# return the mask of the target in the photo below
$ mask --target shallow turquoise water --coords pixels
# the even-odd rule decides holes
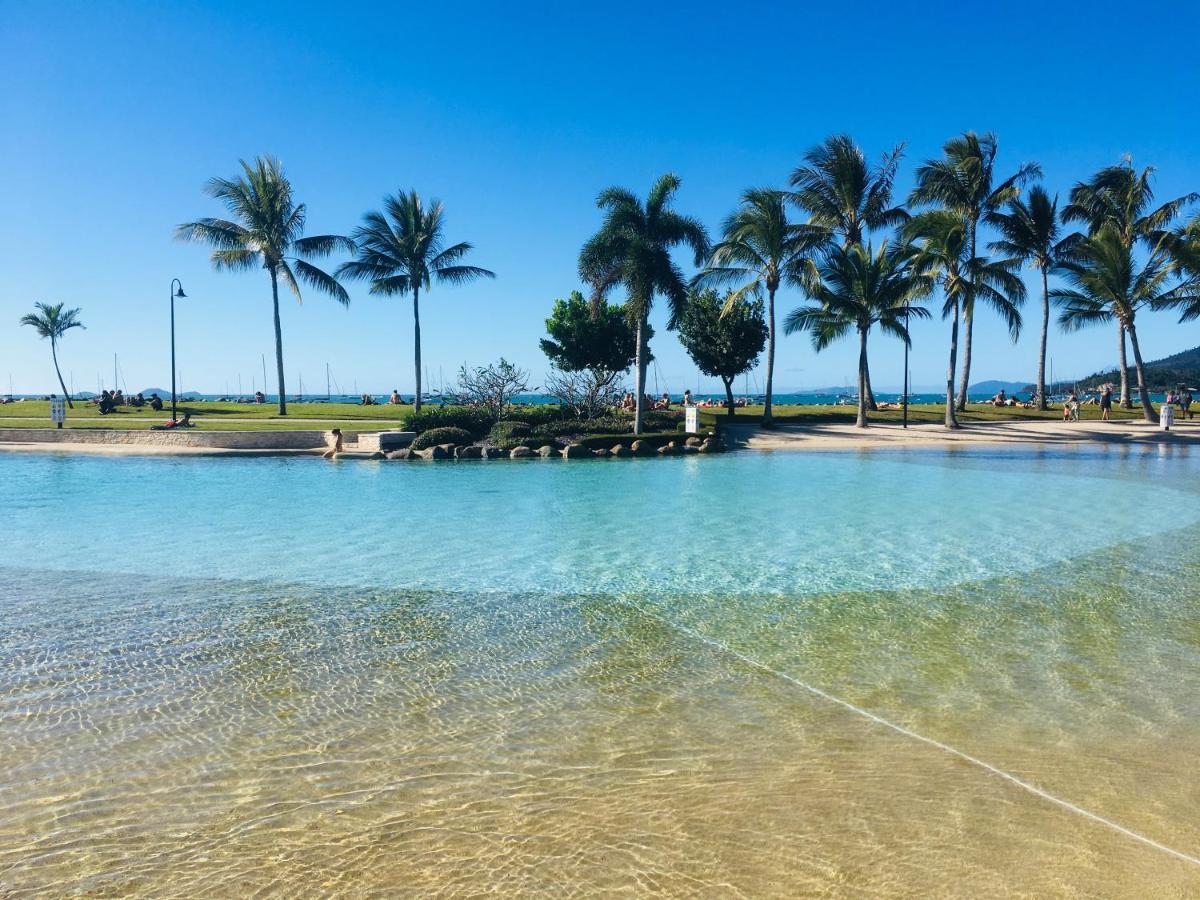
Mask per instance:
[[[1174,449],[1047,452],[738,455],[641,461],[397,464],[0,455],[0,891],[211,895],[408,889],[412,894],[681,895],[1176,894],[1200,891],[1198,870],[808,693],[775,671],[969,753],[1181,852],[1200,854],[1200,603],[1197,599],[1198,458]]]

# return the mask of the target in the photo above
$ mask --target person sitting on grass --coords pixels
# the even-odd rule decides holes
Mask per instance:
[[[399,405],[402,403],[401,398],[397,390],[393,389],[393,391],[388,401],[388,405]]]
[[[669,410],[671,406],[671,403],[668,392],[664,392],[659,400],[655,403],[653,408],[657,410]]]
[[[157,393],[153,393],[149,401],[150,408],[156,411],[161,411],[163,408],[163,404],[162,400]]]
[[[1074,390],[1073,390],[1064,404],[1063,411],[1063,421],[1079,421],[1079,403],[1078,396]]]
[[[1002,388],[992,399],[992,405],[995,407],[1002,407],[1008,405],[1005,391]]]
[[[151,426],[151,430],[174,430],[182,428],[190,428],[195,427],[190,420],[190,413],[185,413],[179,420],[172,420],[160,425]]]

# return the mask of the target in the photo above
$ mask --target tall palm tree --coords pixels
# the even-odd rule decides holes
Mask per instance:
[[[72,409],[73,402],[64,382],[57,357],[57,345],[68,330],[75,328],[86,329],[79,319],[80,310],[76,308],[64,310],[64,304],[48,304],[39,302],[35,304],[35,312],[24,315],[20,320],[20,325],[33,327],[41,339],[50,339],[54,366],[63,395]]]
[[[648,359],[647,334],[648,317],[655,294],[665,295],[670,308],[669,328],[675,328],[687,302],[687,286],[684,276],[671,257],[671,248],[684,245],[693,251],[695,266],[700,267],[709,254],[709,241],[705,230],[698,220],[675,211],[670,208],[681,179],[669,173],[660,177],[652,187],[644,203],[629,190],[612,186],[597,195],[597,206],[605,211],[601,229],[580,249],[579,270],[582,279],[593,286],[593,297],[597,301],[615,286],[622,285],[627,293],[626,311],[637,331],[635,433],[641,433],[645,378]]]
[[[1190,309],[1200,313],[1200,288],[1193,283],[1171,286],[1173,271],[1169,254],[1160,247],[1151,252],[1144,265],[1139,267],[1134,253],[1117,223],[1105,222],[1095,233],[1080,241],[1059,268],[1070,287],[1056,288],[1050,295],[1062,308],[1059,320],[1065,330],[1075,330],[1092,324],[1119,322],[1128,338],[1133,352],[1139,394],[1145,419],[1154,423],[1155,414],[1146,385],[1145,373],[1136,330],[1136,315],[1139,310],[1183,306],[1186,317]]]
[[[995,212],[990,221],[1002,237],[988,246],[993,251],[1029,263],[1041,273],[1043,302],[1041,335],[1039,349],[1036,390],[1038,408],[1045,411],[1048,407],[1045,378],[1050,304],[1048,277],[1077,238],[1073,235],[1062,238],[1057,209],[1058,197],[1051,198],[1041,185],[1030,188],[1027,201],[1018,197],[1010,200],[1006,212]]]
[[[933,287],[933,279],[913,268],[913,249],[905,244],[893,245],[885,240],[877,252],[857,243],[847,247],[835,246],[824,255],[819,265],[817,278],[806,287],[813,304],[792,310],[785,319],[785,332],[807,331],[811,333],[814,349],[819,352],[854,329],[859,337],[858,391],[859,396],[856,426],[867,428],[866,374],[868,369],[867,340],[874,324],[908,344],[910,340],[907,326],[910,317],[929,318],[929,311],[913,302],[928,295]]]
[[[807,254],[811,243],[801,226],[788,222],[784,192],[762,188],[746,190],[741,205],[723,224],[723,239],[714,248],[707,265],[693,280],[696,284],[730,285],[740,282],[741,286],[727,296],[724,310],[729,311],[751,294],[758,297],[766,292],[768,333],[763,424],[769,427],[772,423],[773,377],[776,333],[775,322],[775,295],[782,284],[800,285],[806,272],[812,265]]]
[[[805,228],[813,245],[828,245],[839,241],[843,247],[865,242],[869,231],[903,224],[909,217],[905,208],[891,204],[895,175],[905,147],[903,141],[884,154],[876,165],[868,163],[864,154],[849,135],[839,134],[830,136],[804,154],[804,164],[794,170],[790,179],[793,189],[789,199],[810,215]],[[877,410],[868,370],[866,395],[870,409]]]
[[[1024,183],[1042,173],[1037,163],[1023,163],[1012,175],[997,182],[995,159],[998,148],[997,138],[990,131],[982,135],[969,131],[948,141],[943,147],[943,158],[926,162],[916,171],[916,184],[909,197],[910,205],[938,207],[962,216],[966,225],[967,253],[972,260],[977,258],[978,229],[981,222],[986,222],[1008,201],[1015,198]],[[977,292],[969,281],[962,299],[963,343],[961,384],[957,401],[958,412],[966,409],[971,364],[974,308],[977,293],[986,297],[986,292]]]
[[[1200,194],[1191,193],[1175,198],[1155,207],[1152,180],[1154,167],[1146,167],[1139,172],[1134,168],[1131,157],[1126,155],[1119,164],[1103,168],[1085,182],[1079,182],[1072,188],[1068,205],[1063,208],[1063,221],[1086,223],[1089,235],[1094,236],[1107,224],[1111,224],[1123,245],[1131,250],[1138,244],[1152,253],[1166,235],[1167,230],[1185,206],[1200,198]],[[1126,352],[1126,331],[1118,316],[1118,365],[1120,377],[1120,404],[1126,409],[1132,408]]]
[[[1025,297],[1025,286],[1016,272],[1020,265],[1017,259],[994,260],[970,255],[969,224],[962,214],[944,210],[933,210],[914,217],[903,230],[906,239],[918,242],[913,264],[918,274],[932,279],[941,287],[943,295],[943,317],[951,319],[951,335],[946,387],[945,428],[956,429],[960,426],[956,415],[954,385],[957,361],[960,320],[968,296],[981,297],[998,311],[1005,322],[1014,341],[1020,335],[1021,319],[1018,307]]]
[[[370,211],[363,216],[363,223],[351,234],[357,248],[356,258],[341,265],[335,273],[340,277],[370,281],[370,293],[384,296],[412,294],[414,322],[415,411],[420,411],[422,404],[422,376],[419,301],[421,290],[429,291],[434,281],[451,285],[468,283],[479,278],[495,278],[493,271],[461,263],[474,246],[464,241],[445,247],[443,204],[435,198],[426,209],[417,191],[412,190],[407,193],[384,196],[383,211]]]
[[[303,237],[307,206],[295,203],[290,184],[277,158],[267,156],[257,158],[251,163],[241,159],[242,175],[234,178],[212,178],[204,191],[225,206],[231,219],[205,218],[178,226],[176,233],[177,239],[207,244],[212,247],[211,260],[216,270],[240,271],[258,267],[265,268],[271,278],[278,387],[278,409],[281,416],[287,414],[279,298],[280,281],[301,301],[300,281],[327,294],[344,305],[349,304],[349,295],[335,278],[301,257],[325,257],[339,249],[353,251],[353,242],[344,237],[333,235]]]

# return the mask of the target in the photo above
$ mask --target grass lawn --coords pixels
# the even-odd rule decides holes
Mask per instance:
[[[777,425],[852,424],[856,421],[856,406],[774,405],[773,418]],[[1061,405],[1044,412],[1016,407],[997,408],[987,404],[969,404],[966,411],[958,414],[959,421],[964,423],[990,421],[1025,421],[1036,420],[1061,421],[1062,415]],[[718,422],[722,424],[754,424],[762,415],[763,407],[759,405],[736,409],[732,418],[723,410],[701,409],[701,424],[706,429]],[[909,407],[909,423],[944,423],[944,404],[915,404]],[[868,420],[880,422],[901,422],[902,410],[881,410],[868,413]],[[1140,408],[1125,410],[1114,407],[1111,418],[1115,420],[1139,420],[1143,417]],[[1080,420],[1100,420],[1100,411],[1097,406],[1080,406]]]
[[[412,412],[412,405],[381,405],[365,407],[357,404],[315,403],[288,403],[288,416],[280,417],[274,404],[241,404],[229,402],[187,402],[178,404],[178,414],[190,413],[198,427],[216,430],[268,431],[273,430],[326,430],[337,427],[347,430],[380,430],[397,427],[401,419]],[[93,403],[77,401],[74,409],[67,408],[65,428],[107,428],[125,430],[145,430],[151,425],[166,422],[170,417],[169,403],[160,413],[148,407],[123,407],[103,417]],[[49,401],[26,401],[0,405],[0,427],[52,427],[49,418]]]

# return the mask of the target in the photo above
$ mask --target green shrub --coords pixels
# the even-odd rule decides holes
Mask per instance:
[[[472,443],[472,434],[465,429],[457,427],[440,427],[426,430],[420,433],[411,444],[412,449],[420,450],[443,444],[449,444],[464,445]]]
[[[432,406],[423,408],[419,413],[412,413],[404,419],[403,427],[407,430],[422,433],[430,429],[452,427],[466,430],[473,439],[486,435],[495,420],[487,410],[464,406]]]
[[[489,435],[489,440],[493,445],[501,446],[516,440],[515,446],[520,443],[520,439],[528,438],[532,432],[532,428],[528,422],[503,420],[492,426]]]
[[[560,421],[573,416],[570,410],[557,404],[540,404],[510,408],[516,415],[515,417],[535,428],[542,425]]]

